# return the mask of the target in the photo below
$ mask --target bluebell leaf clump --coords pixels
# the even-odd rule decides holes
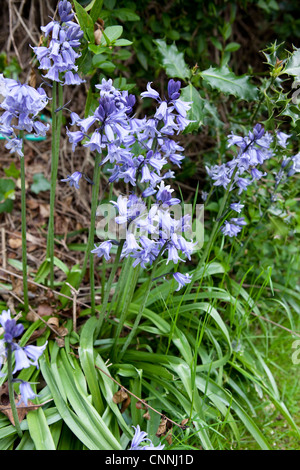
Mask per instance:
[[[135,430],[135,433],[130,446],[129,450],[163,450],[165,446],[166,445],[159,444],[155,447],[151,440],[147,436],[149,435],[145,432],[141,430],[139,425],[135,426],[137,427],[132,426]]]
[[[0,370],[7,357],[9,348],[14,355],[15,363],[13,374],[23,369],[29,368],[31,366],[39,367],[38,360],[46,348],[47,340],[43,346],[38,346],[28,345],[24,347],[21,347],[16,340],[24,331],[24,327],[21,323],[17,323],[11,316],[10,310],[3,310],[0,316],[0,324],[4,331],[3,339],[0,340]],[[33,392],[29,383],[19,379],[13,379],[14,382],[20,382],[20,389],[21,399],[27,407],[28,399],[32,399],[37,395]],[[4,377],[6,375],[0,372],[0,376]]]
[[[80,56],[80,52],[76,52],[81,43],[80,41],[83,36],[83,32],[78,24],[73,21],[74,17],[71,2],[64,0],[59,2],[58,7],[59,21],[53,20],[45,26],[41,27],[45,37],[49,39],[49,44],[46,46],[37,46],[32,48],[36,55],[39,62],[39,69],[43,70],[48,72],[44,76],[47,80],[58,82],[64,85],[79,85],[85,81],[79,77],[76,61]]]
[[[18,153],[22,158],[23,154],[23,140],[19,135],[20,131],[25,131],[29,133],[33,132],[35,136],[45,136],[51,125],[42,123],[38,118],[39,113],[45,108],[48,103],[48,98],[43,88],[40,87],[36,89],[26,84],[22,84],[16,80],[4,78],[0,73],[0,92],[4,98],[0,106],[4,111],[0,117],[0,132],[7,140],[6,148],[10,150],[10,153],[14,152]]]

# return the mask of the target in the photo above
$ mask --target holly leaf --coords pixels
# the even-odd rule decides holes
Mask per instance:
[[[185,81],[191,77],[191,72],[184,60],[184,54],[181,52],[179,52],[175,44],[168,46],[164,40],[154,40],[154,42],[157,46],[162,59],[162,64],[161,64],[170,78],[179,78]]]
[[[283,70],[280,75],[285,74],[295,77],[300,80],[300,47],[299,49],[295,49],[287,61]]]
[[[20,170],[17,169],[14,162],[12,162],[9,167],[5,168],[4,167],[4,171],[7,177],[11,177],[17,179],[19,178],[20,174]]]
[[[250,77],[246,75],[242,76],[237,76],[226,66],[219,68],[212,67],[199,73],[203,80],[213,88],[225,94],[229,94],[233,95],[238,98],[248,101],[256,100],[258,97],[258,88],[254,85],[249,82]]]

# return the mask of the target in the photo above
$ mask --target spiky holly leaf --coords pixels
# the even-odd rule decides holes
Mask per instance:
[[[250,83],[250,77],[246,75],[242,76],[237,76],[226,66],[219,68],[211,67],[206,70],[201,72],[200,75],[206,83],[210,85],[213,88],[225,94],[229,94],[233,95],[238,98],[248,101],[256,100],[258,97],[258,88],[254,85]]]

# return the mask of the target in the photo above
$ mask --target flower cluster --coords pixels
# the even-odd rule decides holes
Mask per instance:
[[[270,133],[265,131],[261,124],[256,124],[253,129],[244,137],[231,133],[228,137],[229,148],[234,145],[238,147],[238,153],[232,160],[220,165],[215,165],[210,168],[206,167],[207,173],[212,180],[214,186],[220,186],[231,191],[237,188],[239,196],[255,181],[260,179],[267,174],[259,169],[264,163],[267,160],[274,156],[272,145],[275,141],[281,148],[285,149],[290,135],[280,131],[276,132],[276,139]],[[235,237],[246,223],[244,217],[234,217],[229,220],[225,220],[224,224],[221,228],[222,233],[230,237]],[[231,209],[239,214],[244,206],[239,202],[229,205]],[[293,165],[297,165],[297,155],[291,159],[284,160],[286,165],[291,160],[291,174]],[[282,175],[277,175],[277,182],[281,179]]]
[[[180,83],[170,79],[168,86],[168,99],[162,101],[156,91],[151,88],[151,84],[147,84],[147,91],[140,94],[143,98],[150,97],[155,99],[159,104],[153,117],[139,119],[132,116],[133,107],[135,103],[135,95],[129,95],[127,91],[119,91],[113,85],[111,80],[102,79],[101,84],[95,86],[100,90],[99,105],[92,116],[82,119],[75,113],[71,113],[71,125],[76,125],[81,129],[77,131],[66,130],[74,151],[79,142],[84,141],[83,145],[104,155],[102,165],[108,162],[113,165],[109,182],[116,182],[120,180],[135,186],[138,180],[148,186],[144,191],[143,196],[155,194],[157,185],[164,179],[174,177],[174,172],[169,170],[162,174],[163,167],[169,163],[175,164],[180,167],[180,163],[184,157],[181,153],[184,149],[169,137],[177,134],[185,128],[190,122],[186,117],[190,104],[180,100]],[[137,144],[140,151],[137,156],[136,152]],[[88,133],[93,125],[93,131],[89,136]]]
[[[32,366],[38,367],[38,359],[46,348],[47,342],[42,346],[37,346],[29,345],[22,348],[15,340],[23,333],[24,329],[22,324],[17,324],[16,320],[11,317],[10,310],[3,310],[0,316],[0,324],[4,330],[4,337],[0,341],[0,370],[7,356],[9,348],[14,353],[15,363],[13,374],[25,368]],[[31,388],[30,383],[17,379],[13,379],[14,382],[19,382],[20,386],[21,402],[22,400],[27,407],[28,399],[34,399],[36,395]],[[4,374],[0,372],[0,376],[4,377]]]
[[[170,80],[168,84],[168,98],[163,100],[148,82],[147,91],[141,93],[142,98],[153,98],[158,104],[154,117],[138,119],[133,116],[135,97],[126,91],[121,91],[115,88],[111,79],[107,80],[103,78],[101,84],[95,86],[99,91],[99,105],[92,115],[82,119],[75,113],[71,112],[71,126],[76,125],[80,130],[70,131],[67,127],[67,134],[74,151],[79,142],[104,156],[100,165],[111,164],[109,183],[121,180],[131,185],[136,190],[138,183],[144,186],[140,197],[133,193],[129,197],[119,196],[117,202],[112,202],[118,211],[118,215],[115,220],[124,236],[118,238],[124,240],[122,248],[121,258],[133,257],[133,267],[140,265],[144,268],[152,263],[160,256],[167,254],[166,263],[183,261],[182,254],[189,260],[196,244],[184,238],[183,233],[190,229],[189,216],[175,218],[171,213],[170,208],[179,207],[180,200],[172,196],[173,191],[165,182],[165,178],[174,178],[174,172],[170,170],[161,173],[164,166],[171,163],[180,166],[183,148],[171,137],[184,129],[190,122],[187,118],[187,112],[190,108],[190,103],[180,100],[180,91],[181,85],[179,81]],[[109,261],[112,245],[121,243],[115,240],[105,240],[91,252]],[[63,180],[78,188],[82,173],[77,171]],[[175,272],[174,276],[180,288],[190,282],[190,277]],[[144,199],[152,195],[155,201],[149,210]]]
[[[39,68],[48,72],[43,76],[49,80],[62,83],[64,85],[77,85],[84,82],[77,73],[78,69],[77,65],[75,64],[76,60],[81,54],[75,51],[80,45],[80,41],[83,36],[83,32],[78,24],[73,21],[74,15],[72,11],[72,6],[70,2],[66,0],[61,0],[58,5],[58,13],[61,21],[53,20],[40,29],[44,32],[46,38],[50,37],[48,46],[40,46],[32,47],[36,55],[39,62]]]
[[[228,136],[229,147],[236,145],[239,150],[237,155],[230,161],[221,165],[215,165],[210,168],[206,167],[207,172],[213,181],[213,186],[222,186],[226,189],[230,184],[230,191],[237,187],[239,196],[254,180],[258,180],[267,174],[258,169],[266,160],[272,157],[273,153],[270,146],[273,141],[272,135],[264,130],[260,124],[256,124],[253,131],[249,131],[248,135],[244,137],[232,134]]]
[[[165,446],[166,445],[158,444],[156,447],[148,437],[147,439],[147,433],[141,430],[139,425],[135,426],[137,427],[132,426],[135,430],[135,433],[130,446],[129,450],[163,450]]]
[[[173,190],[162,181],[158,187],[155,198],[155,202],[148,211],[146,203],[142,198],[132,194],[128,197],[120,195],[116,202],[112,201],[118,211],[118,215],[115,219],[116,223],[120,225],[120,232],[125,241],[122,248],[121,258],[130,257],[134,258],[133,265],[134,267],[140,264],[145,269],[147,264],[151,266],[158,256],[162,256],[167,253],[166,265],[171,261],[176,264],[180,261],[185,261],[185,259],[181,258],[181,254],[190,260],[196,244],[192,240],[188,241],[182,234],[190,230],[190,214],[181,216],[180,200],[172,197]],[[91,251],[99,256],[104,256],[106,260],[110,259],[110,250],[114,241],[112,240],[107,240]],[[189,276],[178,277],[178,272],[174,276],[181,287],[189,282]],[[178,209],[178,217],[176,217],[176,206]]]
[[[4,98],[0,106],[4,111],[0,118],[0,133],[8,140],[6,147],[11,153],[16,152],[23,157],[23,141],[18,135],[18,131],[25,131],[29,133],[34,132],[36,136],[45,136],[50,127],[49,124],[44,124],[37,119],[37,115],[44,109],[48,102],[48,98],[43,88],[36,89],[26,84],[22,84],[15,80],[6,78],[0,73],[0,93]]]

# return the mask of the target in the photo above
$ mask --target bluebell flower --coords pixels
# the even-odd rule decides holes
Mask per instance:
[[[42,26],[41,29],[44,33],[46,38],[51,36],[48,47],[40,46],[32,47],[40,64],[39,68],[48,72],[43,76],[52,81],[60,82],[64,85],[78,85],[84,82],[79,76],[77,72],[78,68],[75,61],[82,55],[74,50],[80,46],[80,41],[83,36],[83,32],[78,24],[72,21],[74,17],[71,3],[65,0],[61,0],[58,5],[58,10],[60,21],[52,21],[45,26]]]
[[[104,256],[105,259],[108,260],[110,259],[110,251],[112,246],[112,242],[111,240],[107,240],[103,242],[98,246],[95,245],[95,249],[94,249],[90,252],[93,253],[97,255],[99,257]]]
[[[0,377],[4,377],[6,375],[2,373],[1,370],[6,358],[6,344],[4,340],[5,339],[0,339]]]
[[[280,146],[285,149],[287,145],[287,140],[291,137],[291,133],[290,135],[285,133],[281,131],[277,131],[277,141]]]
[[[7,140],[5,147],[12,153],[17,153],[20,157],[24,157],[23,150],[23,140],[18,137],[19,131],[34,132],[36,136],[45,136],[51,125],[40,122],[37,118],[38,114],[44,109],[48,102],[48,98],[44,90],[41,88],[36,89],[26,84],[22,84],[14,80],[1,77],[0,84],[2,81],[2,91],[4,98],[0,106],[4,111],[0,118],[0,132]]]
[[[11,151],[8,153],[16,153],[21,157],[25,156],[24,155],[23,150],[23,139],[15,137],[16,138],[9,139],[5,145],[5,149],[6,148]]]
[[[68,178],[64,179],[61,179],[62,182],[68,182],[72,188],[73,185],[76,189],[79,189],[79,182],[82,177],[82,173],[78,171],[77,171],[72,174],[72,175],[66,177]]]
[[[241,211],[244,207],[244,205],[240,203],[231,203],[230,206],[231,209],[238,213],[242,212]]]
[[[183,287],[189,283],[191,282],[191,275],[187,274],[185,274],[185,275],[178,272],[177,272],[173,274],[174,279],[178,282],[178,288],[175,290],[178,291]]]
[[[24,406],[28,406],[28,400],[32,400],[36,398],[37,396],[33,391],[31,387],[30,383],[22,380],[19,387],[21,398],[17,404],[17,406],[21,404],[22,402],[26,405]]]
[[[291,176],[296,173],[300,173],[300,152],[295,155],[296,156],[291,157],[291,160],[292,164],[290,169],[288,173],[288,176]]]
[[[38,360],[44,351],[47,345],[47,342],[43,344],[45,345],[40,346],[28,345],[23,348],[24,351],[27,356],[28,359],[31,360],[31,365],[36,366],[34,367],[39,368]]]
[[[132,426],[135,430],[135,433],[130,446],[129,450],[163,450],[165,446],[160,444],[156,446],[155,447],[151,440],[147,437],[149,435],[145,432],[141,430],[139,425],[135,426],[137,427]]]
[[[148,82],[147,85],[147,90],[146,92],[142,92],[141,95],[142,98],[151,98],[157,100],[161,99],[160,98],[160,96],[158,92],[151,87],[152,82]]]
[[[246,225],[246,220],[242,217],[238,218],[231,218],[229,221],[225,220],[224,224],[221,228],[221,231],[225,236],[234,237],[242,230],[242,226]]]
[[[69,1],[65,0],[61,1],[60,1],[58,5],[58,11],[61,21],[64,22],[72,21],[73,17],[74,19],[74,14],[72,11],[72,5]]]
[[[100,90],[100,96],[104,96],[108,94],[114,94],[114,93],[116,90],[112,83],[112,79],[105,80],[107,79],[103,78],[101,84],[95,85],[96,88]]]
[[[22,348],[15,340],[24,332],[24,326],[20,323],[18,324],[15,319],[11,318],[10,310],[3,310],[0,316],[0,323],[4,330],[4,338],[0,342],[1,349],[0,356],[0,368],[3,362],[3,357],[7,355],[7,348],[9,347],[14,354],[15,362],[15,366],[13,372],[13,374],[20,370],[33,366],[38,367],[38,359],[46,348],[47,340],[43,346],[37,346],[29,345]]]
[[[15,319],[12,319],[11,316],[10,310],[5,311],[5,309],[0,316],[0,323],[4,330],[4,341],[7,343],[11,344],[14,340],[14,339],[18,337],[23,333],[24,329],[23,325],[21,324],[17,324]]]

